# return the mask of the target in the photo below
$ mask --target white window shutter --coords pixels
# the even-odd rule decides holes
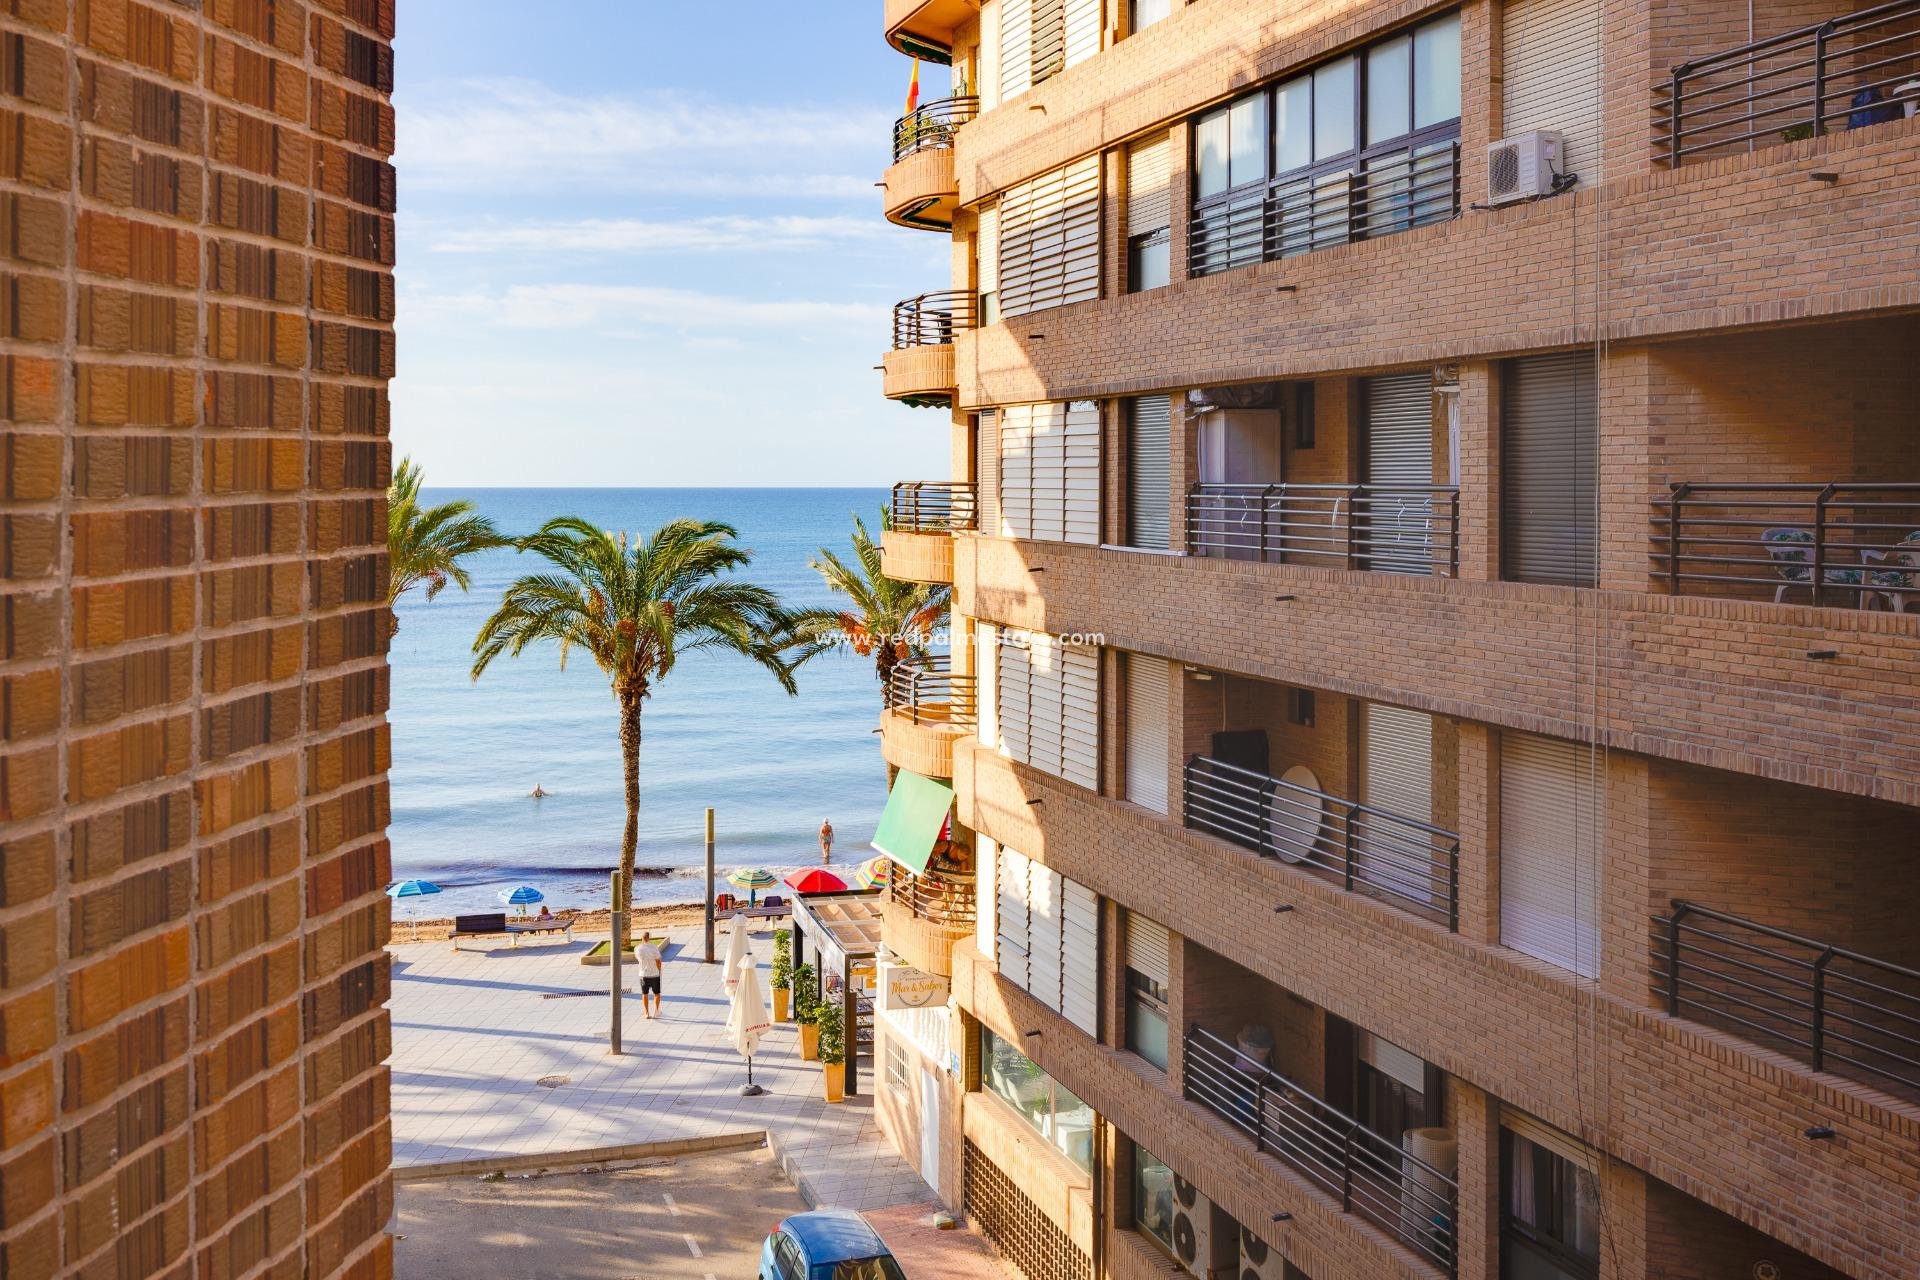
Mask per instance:
[[[1034,538],[1034,412],[1044,406],[1016,405],[1006,407],[998,413],[997,438],[1000,499],[999,504],[1000,536],[1023,539]]]
[[[1000,416],[995,410],[987,409],[979,413],[976,452],[978,473],[975,478],[976,496],[976,523],[981,534],[990,537],[1008,536],[1002,524],[1001,507],[1001,449]]]
[[[998,851],[995,875],[996,899],[995,915],[997,928],[995,957],[999,975],[1027,990],[1030,980],[1031,923],[1028,903],[1030,863],[1024,856],[1015,851],[1001,847]]]
[[[999,15],[999,56],[997,101],[1006,102],[1027,91],[1032,85],[1032,41],[1034,0],[997,0]]]
[[[997,843],[983,834],[975,833],[976,896],[976,945],[982,956],[997,957],[998,917],[999,853]]]
[[[1062,880],[1062,943],[1059,1011],[1089,1036],[1097,1038],[1099,1027],[1099,899],[1090,889],[1070,880]]]
[[[1100,229],[1099,206],[1099,156],[1091,155],[1008,189],[1000,201],[998,281],[1000,315],[1011,317],[1099,296]]]
[[[1162,658],[1130,653],[1125,655],[1126,719],[1125,743],[1126,747],[1125,782],[1127,800],[1162,814],[1169,812],[1169,788],[1170,690],[1169,663]]]
[[[1581,177],[1583,189],[1597,186],[1601,178],[1602,7],[1587,0],[1510,0],[1501,7],[1502,134],[1510,137],[1536,129],[1554,130],[1563,134],[1567,167]]]
[[[1064,930],[1063,881],[1058,874],[1042,864],[1030,861],[1028,913],[1031,958],[1028,992],[1045,1006],[1058,1011],[1061,1007],[1062,953]]]
[[[1031,656],[1025,644],[1026,633],[1009,630],[1003,636],[1005,643],[999,645],[996,657],[997,675],[997,714],[1000,751],[1011,759],[1023,762],[1031,761],[1030,717],[1031,713]]]
[[[991,624],[975,622],[975,661],[977,709],[977,739],[980,744],[997,749],[1001,746],[999,727],[998,702],[999,661],[997,629]]]
[[[1500,748],[1500,872],[1502,944],[1587,978],[1599,976],[1598,903],[1601,889],[1594,831],[1601,817],[1590,769],[1591,750],[1584,744],[1516,732],[1502,732]]]
[[[1075,401],[1063,407],[1062,422],[1061,541],[1097,546],[1100,541],[1100,463],[1101,419],[1098,405],[1091,401]]]
[[[1064,62],[1069,68],[1099,53],[1102,27],[1102,0],[1065,0],[1065,50]]]
[[[1083,646],[1056,645],[1059,658],[1061,719],[1059,776],[1091,790],[1097,789],[1099,777],[1099,649]]]

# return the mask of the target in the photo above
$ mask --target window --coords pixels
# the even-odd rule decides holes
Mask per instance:
[[[1000,751],[1010,758],[1091,790],[1099,786],[1099,651],[1093,647],[1061,643],[1055,636],[1007,629],[995,657],[995,704]]]
[[[1170,15],[1172,0],[1128,0],[1128,30],[1136,33]]]
[[[1190,248],[1192,273],[1202,275],[1456,217],[1460,96],[1459,17],[1450,13],[1203,114],[1194,126],[1194,204]]]
[[[1312,690],[1291,687],[1288,692],[1288,718],[1291,723],[1305,727],[1313,727],[1315,719],[1315,696]]]
[[[1173,1240],[1174,1208],[1174,1176],[1168,1166],[1145,1148],[1135,1143],[1133,1150],[1133,1189],[1134,1220],[1137,1228],[1171,1254],[1175,1248]]]
[[[1587,350],[1524,357],[1506,362],[1502,375],[1501,560],[1504,580],[1579,587],[1597,586],[1597,389],[1594,352]]]
[[[1100,156],[1093,154],[1009,188],[997,203],[995,289],[998,301],[997,316],[1007,318],[1099,297],[1100,289]]]
[[[998,301],[999,210],[997,205],[987,205],[979,211],[975,241],[976,255],[976,274],[979,293],[978,322],[982,327],[996,323],[1000,320]]]
[[[779,1280],[805,1280],[806,1266],[797,1244],[784,1233],[776,1236],[773,1248],[774,1262]]]
[[[1316,411],[1315,384],[1311,382],[1292,383],[1292,403],[1288,407],[1291,411],[1294,428],[1294,448],[1302,450],[1313,449],[1316,445]]]
[[[1128,258],[1127,290],[1134,292],[1165,286],[1170,280],[1171,215],[1170,186],[1170,143],[1165,133],[1131,146],[1127,152],[1127,208],[1126,227]]]
[[[1168,1064],[1168,986],[1170,982],[1170,937],[1164,925],[1129,910],[1125,917],[1126,1047],[1164,1071]]]
[[[1510,1128],[1502,1128],[1502,1280],[1596,1280],[1599,1274],[1600,1196],[1597,1178],[1582,1164]]]
[[[1099,1035],[1099,898],[1089,889],[1010,849],[999,847],[994,854],[995,929],[993,952],[997,974],[1072,1022],[1089,1036]]]
[[[1164,550],[1171,546],[1171,396],[1138,397],[1127,402],[1127,542],[1129,546]]]
[[[891,1038],[887,1041],[885,1060],[885,1080],[888,1086],[895,1091],[904,1092],[909,1088],[909,1067],[907,1055],[903,1045],[897,1040]]]
[[[982,1026],[980,1052],[982,1087],[1008,1104],[1040,1136],[1082,1170],[1091,1172],[1094,1114],[1091,1108],[1032,1062],[1020,1050]]]

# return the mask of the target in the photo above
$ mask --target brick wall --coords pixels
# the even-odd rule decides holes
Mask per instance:
[[[393,368],[392,0],[12,0],[0,7],[0,228],[10,252],[0,291],[0,840],[0,1273],[9,1277],[273,1274],[378,1278],[390,1273],[386,1054],[387,698],[383,489],[388,475],[386,380]]]

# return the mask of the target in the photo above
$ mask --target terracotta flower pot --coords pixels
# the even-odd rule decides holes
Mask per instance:
[[[774,988],[772,993],[773,1007],[773,1018],[775,1022],[784,1022],[788,1020],[790,997],[790,989]]]
[[[823,1095],[826,1102],[835,1103],[843,1101],[845,1082],[845,1064],[823,1064]]]
[[[806,1023],[800,1025],[800,1043],[802,1060],[813,1061],[817,1060],[818,1046],[818,1028],[816,1024]]]

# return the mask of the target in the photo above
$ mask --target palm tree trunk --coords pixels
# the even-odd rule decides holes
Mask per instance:
[[[621,845],[621,878],[629,913],[636,863],[640,796],[639,769],[642,734],[642,707],[644,692],[623,688],[618,693],[626,810],[626,818]],[[614,945],[623,948],[631,934],[631,922],[629,917],[621,936],[614,939]]]

